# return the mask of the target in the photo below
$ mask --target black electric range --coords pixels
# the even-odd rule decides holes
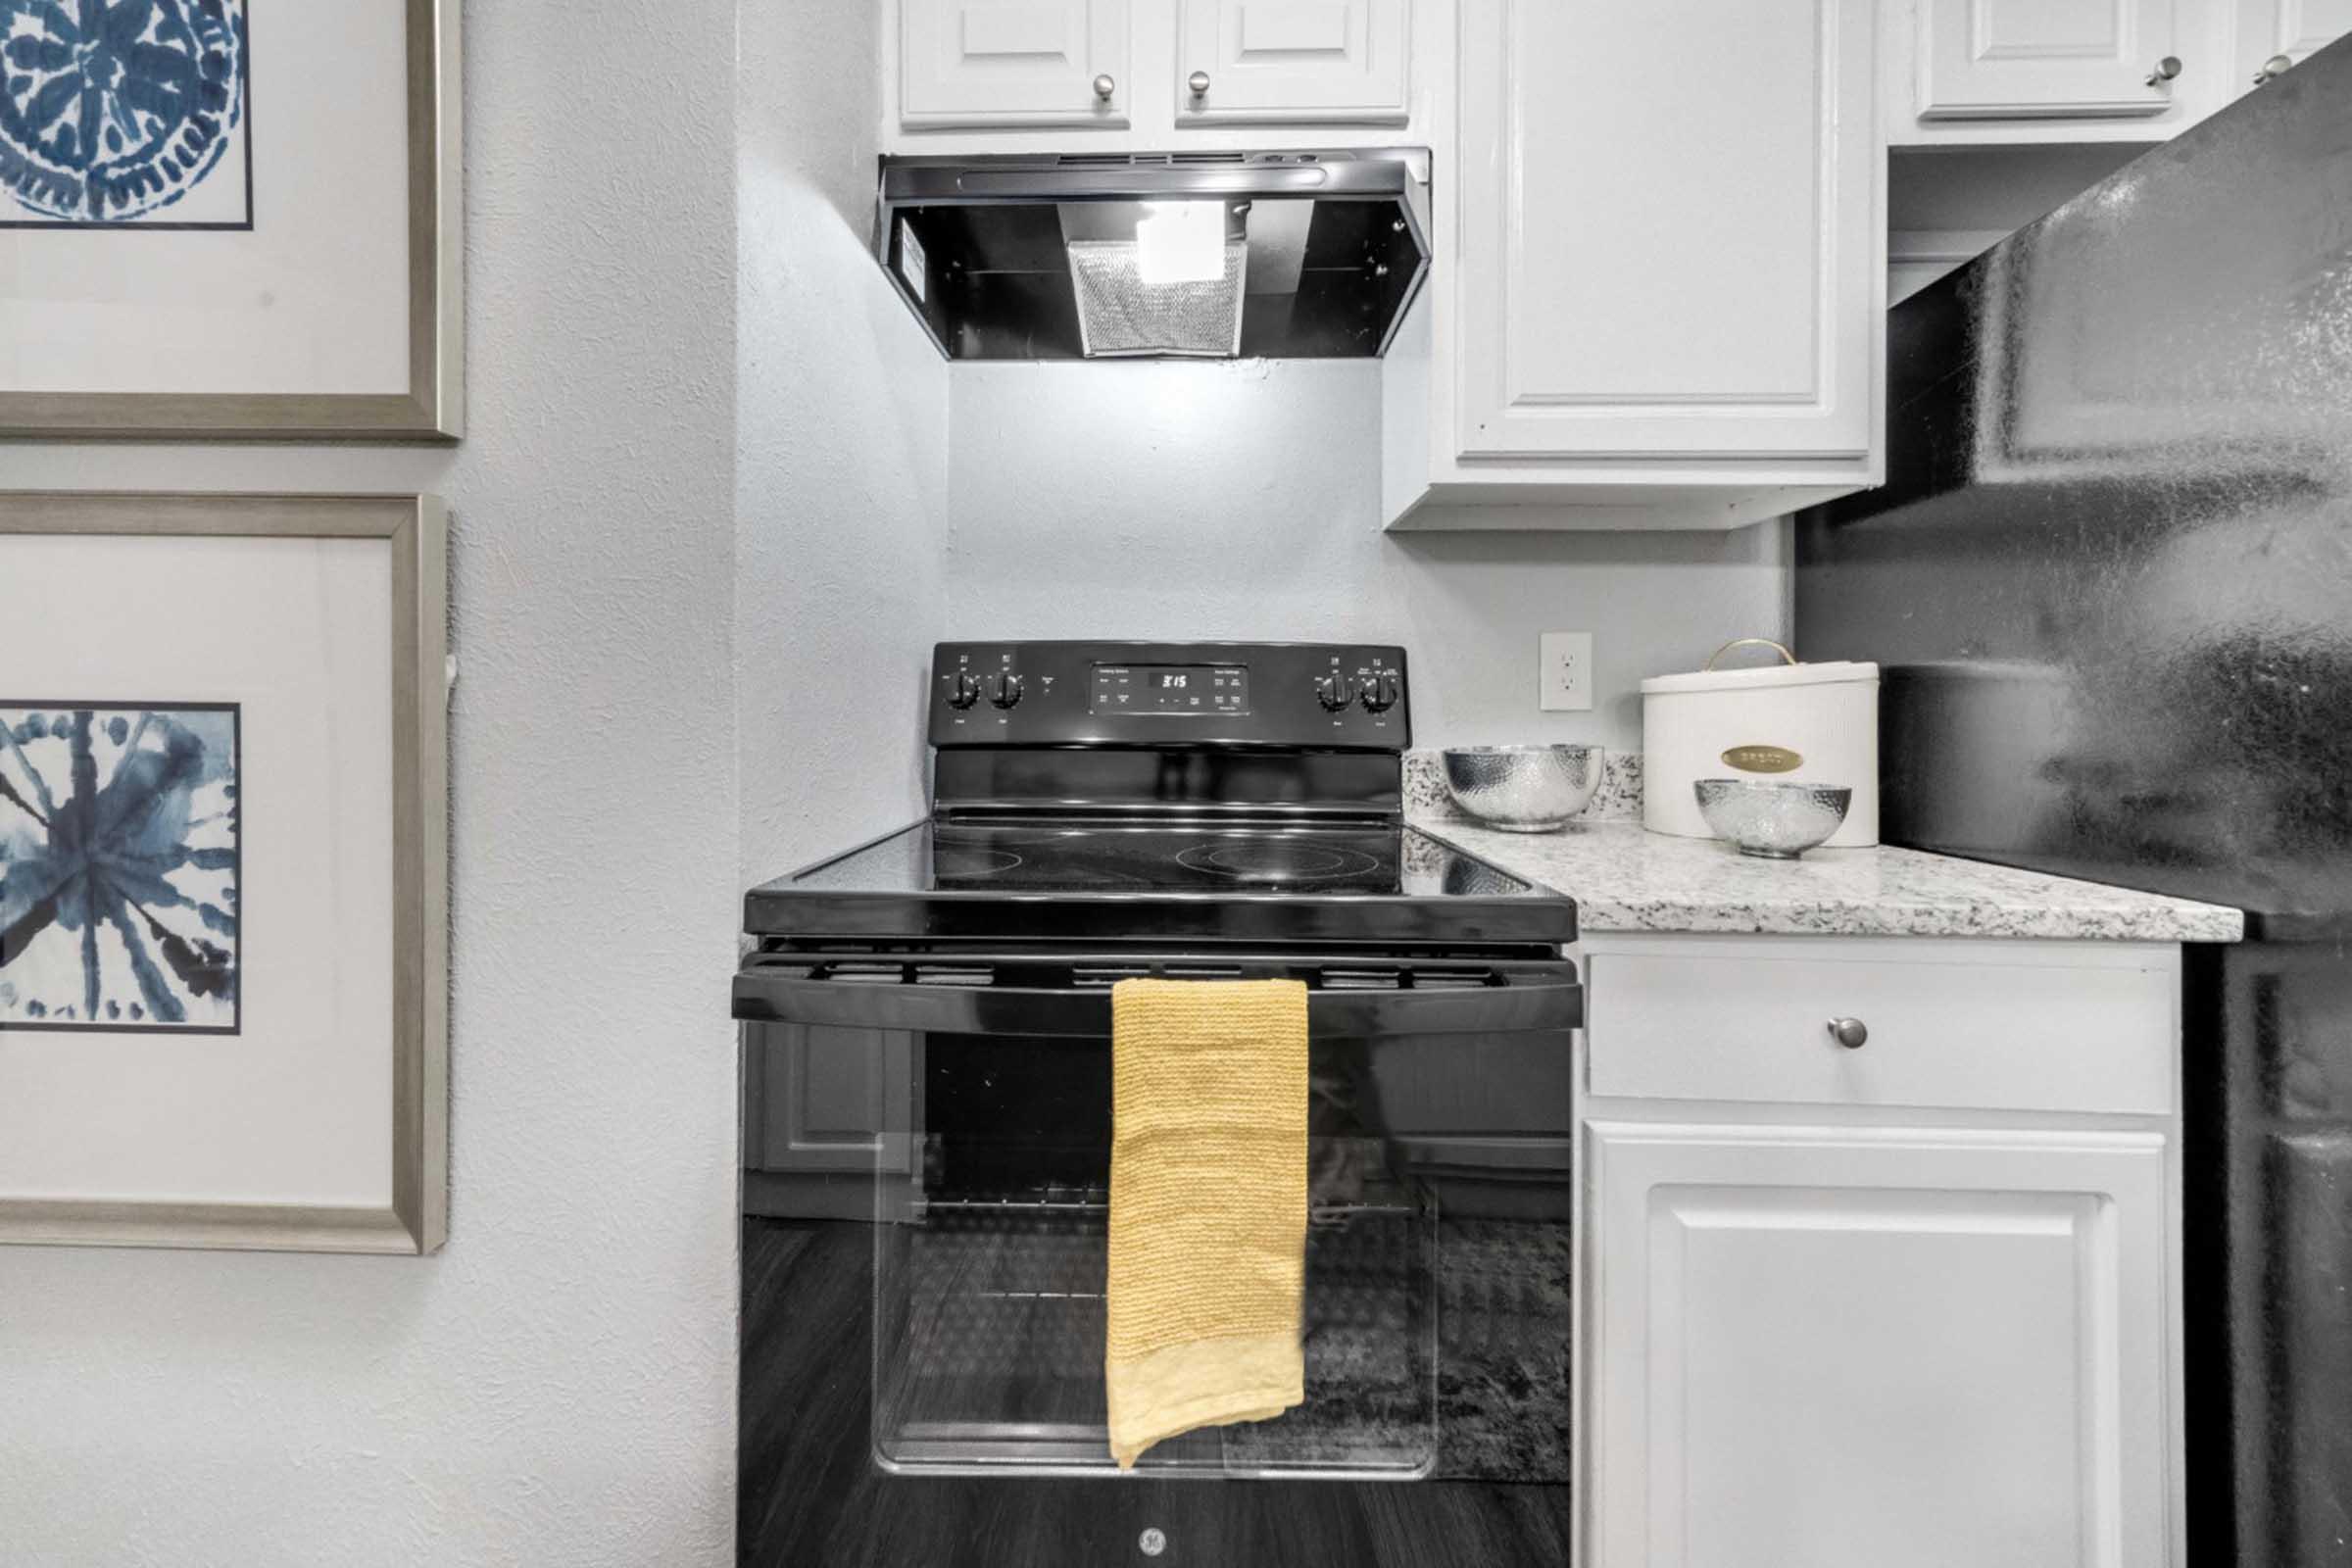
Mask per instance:
[[[1403,824],[1400,758],[1410,739],[1401,649],[1309,645],[1033,643],[991,647],[942,645],[934,668],[935,808],[932,818],[751,891],[745,928],[755,937],[1383,943],[1564,944],[1575,934],[1572,902]]]
[[[747,1562],[946,1560],[1036,1564],[1138,1559],[1360,1563],[1565,1561],[1568,1531],[1572,1029],[1581,1021],[1573,902],[1406,825],[1401,782],[1410,708],[1404,651],[1379,645],[1057,643],[942,644],[930,674],[934,809],[929,819],[751,890],[733,999],[746,1032],[742,1554]],[[1109,987],[1128,976],[1300,978],[1310,989],[1308,1401],[1278,1420],[1193,1434],[1155,1448],[1125,1478],[1110,1466],[1102,1429],[1102,1273],[1107,1210]]]

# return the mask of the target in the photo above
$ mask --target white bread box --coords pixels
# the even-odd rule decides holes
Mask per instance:
[[[1879,844],[1879,666],[1874,662],[1798,662],[1787,649],[1763,639],[1742,639],[1717,652],[1702,671],[1643,679],[1643,823],[1652,832],[1685,837],[1712,837],[1693,797],[1693,782],[1709,778],[1747,778],[1848,786],[1853,792],[1849,812],[1828,848],[1869,847]],[[1751,644],[1775,648],[1787,662],[1768,666],[1717,670],[1713,664],[1733,648]]]

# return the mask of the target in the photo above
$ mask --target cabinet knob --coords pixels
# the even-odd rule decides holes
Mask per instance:
[[[1852,1017],[1834,1017],[1827,1022],[1829,1033],[1838,1045],[1849,1050],[1858,1050],[1867,1043],[1869,1036],[1868,1028],[1862,1020]]]
[[[2270,56],[2261,66],[2253,79],[2255,86],[2263,85],[2293,68],[2294,62],[2291,56],[2282,53]]]
[[[2181,73],[2183,66],[2180,58],[2168,55],[2157,62],[2151,74],[2146,79],[2149,86],[2160,87],[2178,77]]]
[[[1210,89],[1211,79],[1206,72],[1196,71],[1189,76],[1187,84],[1193,97],[1204,97]]]
[[[1094,92],[1098,99],[1106,103],[1111,100],[1116,90],[1115,78],[1106,73],[1095,76],[1092,83]]]

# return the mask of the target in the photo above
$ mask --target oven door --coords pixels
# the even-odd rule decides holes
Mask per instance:
[[[1134,974],[1199,979],[1294,977],[1310,986],[1309,1223],[1302,1314],[1306,1401],[1275,1420],[1199,1431],[1152,1447],[1136,1468],[1165,1478],[1565,1483],[1569,1459],[1571,1040],[1582,1004],[1573,965],[1555,956],[1383,960],[1281,953],[1153,961],[1121,955],[756,955],[737,977],[736,1007],[760,1067],[747,1183],[792,1166],[808,1140],[763,1141],[760,1126],[806,1129],[812,1118],[778,1103],[821,1079],[792,1055],[816,1051],[839,1066],[864,1053],[864,1129],[836,1130],[832,1197],[811,1212],[844,1214],[838,1188],[854,1167],[869,1241],[867,1451],[879,1476],[1110,1477],[1102,1378],[1110,1102],[1109,985]],[[746,1352],[765,1308],[750,1297],[753,1245],[747,1240]],[[765,1417],[746,1388],[746,1444]]]

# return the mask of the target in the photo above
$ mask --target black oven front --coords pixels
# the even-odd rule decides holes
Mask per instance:
[[[938,942],[899,951],[759,951],[734,983],[746,1049],[741,1551],[756,1563],[1565,1563],[1569,1527],[1572,1044],[1582,1003],[1573,966],[1553,947],[1382,953],[1268,948],[1141,956],[1117,943],[1007,949]],[[1102,1372],[1109,1112],[1109,986],[1139,974],[1197,979],[1297,977],[1310,986],[1309,1225],[1303,1308],[1307,1400],[1277,1420],[1205,1430],[1158,1446],[1122,1477],[1106,1451]]]

